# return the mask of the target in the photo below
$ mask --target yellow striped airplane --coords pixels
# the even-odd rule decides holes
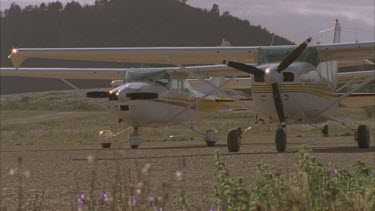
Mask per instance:
[[[109,93],[95,92],[88,93],[88,97],[104,97],[108,98],[113,111],[121,121],[127,121],[134,129],[133,134],[128,138],[132,148],[137,148],[141,142],[138,127],[157,127],[174,124],[178,124],[193,118],[199,118],[206,112],[215,112],[227,109],[226,100],[215,95],[219,92],[232,101],[237,102],[241,107],[257,114],[264,122],[279,122],[275,137],[276,150],[283,153],[286,149],[287,141],[286,127],[287,123],[312,123],[321,122],[329,119],[336,106],[350,97],[369,97],[365,95],[358,95],[357,91],[374,81],[375,70],[344,73],[338,73],[338,62],[347,61],[374,60],[375,42],[336,43],[332,44],[310,44],[311,37],[299,45],[282,46],[232,47],[228,46],[210,47],[152,47],[130,48],[24,48],[14,49],[9,57],[17,70],[2,70],[0,75],[19,75],[37,77],[68,78],[97,78],[114,79],[114,87]],[[147,64],[166,64],[177,66],[168,68],[114,69],[41,69],[19,68],[26,59],[39,58],[72,60],[125,62]],[[228,93],[222,88],[234,80],[250,80],[252,103],[248,103],[238,98],[236,93]],[[240,148],[242,130],[238,128],[228,132],[227,140],[229,152],[238,152]],[[370,144],[369,129],[367,125],[359,125],[356,134],[356,139],[359,148],[369,148]],[[188,82],[188,78],[195,78],[210,88],[203,93],[195,91]],[[205,134],[205,140],[210,147],[218,140],[213,133]],[[360,84],[346,92],[341,91],[359,80]],[[209,77],[221,77],[223,81],[215,84],[213,80],[205,80]],[[113,136],[109,131],[104,131],[102,137]],[[340,80],[347,81],[342,87],[337,84]],[[248,77],[252,79],[238,79],[238,77]],[[102,147],[109,147],[111,143],[107,143]],[[200,66],[185,66],[183,65],[202,65]],[[368,103],[373,104],[373,100]]]

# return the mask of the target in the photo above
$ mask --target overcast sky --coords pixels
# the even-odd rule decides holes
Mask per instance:
[[[313,36],[323,42],[329,42],[332,38],[332,34],[318,35],[319,31],[333,27],[334,21],[337,17],[341,23],[343,30],[342,41],[362,41],[375,39],[375,14],[374,0],[187,0],[188,4],[197,7],[210,9],[214,3],[219,5],[221,12],[228,10],[232,15],[240,18],[249,20],[252,25],[261,25],[271,32],[274,32],[282,36],[295,42],[301,42],[309,36]],[[38,4],[41,2],[50,2],[54,0],[0,0],[1,10],[8,8],[12,1],[20,5]],[[82,4],[92,4],[96,0],[77,0]],[[59,0],[64,3],[72,0]]]

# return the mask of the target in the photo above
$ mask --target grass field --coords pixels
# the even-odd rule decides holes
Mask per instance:
[[[355,169],[352,164],[358,159],[375,170],[374,139],[369,150],[358,150],[349,130],[334,122],[323,123],[316,126],[330,125],[330,138],[322,138],[320,129],[305,125],[288,125],[288,145],[286,153],[276,153],[273,140],[275,125],[254,128],[244,136],[240,153],[226,153],[225,136],[228,129],[239,126],[245,128],[253,124],[255,118],[252,114],[240,113],[210,114],[205,119],[187,123],[203,130],[211,128],[218,128],[221,139],[216,147],[207,148],[199,135],[181,126],[162,128],[145,128],[141,130],[144,140],[140,150],[130,150],[127,141],[127,133],[117,138],[112,150],[101,150],[98,141],[98,131],[110,128],[114,133],[126,129],[129,125],[117,123],[117,118],[89,100],[85,100],[69,92],[45,92],[8,96],[2,96],[1,103],[1,192],[1,206],[14,210],[18,208],[20,199],[22,208],[38,207],[42,210],[77,210],[77,195],[83,192],[91,197],[91,202],[98,203],[95,196],[101,191],[109,194],[111,201],[105,209],[99,206],[96,210],[111,210],[114,205],[113,201],[116,197],[130,210],[153,210],[149,207],[143,208],[139,204],[134,208],[129,208],[128,203],[134,196],[143,197],[143,203],[148,203],[147,196],[160,197],[165,201],[164,210],[182,210],[186,204],[186,210],[208,210],[215,207],[215,200],[221,200],[220,204],[228,205],[226,201],[230,196],[215,196],[215,187],[226,181],[234,181],[238,178],[243,178],[242,187],[234,186],[240,188],[256,187],[256,181],[258,168],[256,163],[260,162],[269,165],[285,176],[297,173],[296,152],[307,146],[311,149],[311,153],[329,170],[334,164],[351,171]],[[338,108],[333,117],[355,128],[358,123],[369,124],[373,138],[374,120],[370,111],[359,108]],[[216,177],[219,168],[215,164],[215,151],[222,152],[230,176],[219,184]],[[187,141],[179,142],[168,141],[169,135],[184,135],[192,138]],[[142,181],[147,188],[143,189],[147,194],[140,195],[136,193],[138,185]],[[142,176],[142,170],[149,163],[151,167],[147,176]],[[183,171],[183,180],[179,182],[176,172]],[[276,174],[271,173],[273,178],[278,178]],[[269,209],[278,209],[271,205]],[[85,211],[90,206],[84,205]],[[335,180],[327,179],[336,184]]]

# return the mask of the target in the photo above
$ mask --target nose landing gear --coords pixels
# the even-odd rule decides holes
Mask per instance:
[[[139,134],[139,129],[138,127],[134,127],[134,131],[133,132],[128,138],[128,140],[132,149],[138,149],[139,145],[141,144],[142,140],[141,136]]]
[[[113,134],[110,130],[103,130],[99,132],[99,138],[100,144],[101,144],[103,149],[108,148],[110,148],[112,143],[112,139],[114,135]]]

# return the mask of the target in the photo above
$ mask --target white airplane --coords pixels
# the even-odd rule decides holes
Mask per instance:
[[[2,71],[2,75],[17,75],[37,77],[68,78],[108,78],[120,80],[124,79],[123,83],[114,81],[119,86],[106,93],[96,92],[87,94],[92,97],[108,97],[114,112],[120,119],[128,122],[134,129],[133,135],[129,136],[129,141],[132,148],[137,148],[141,141],[138,127],[156,127],[180,123],[193,118],[199,118],[206,112],[216,112],[227,108],[219,98],[210,96],[215,92],[222,92],[245,109],[255,112],[266,122],[272,122],[279,121],[279,126],[276,132],[275,141],[277,152],[284,152],[286,148],[286,123],[314,123],[331,119],[330,115],[339,102],[343,102],[350,97],[370,97],[366,95],[359,95],[354,92],[374,81],[375,70],[344,73],[337,73],[337,61],[359,61],[367,59],[374,59],[374,41],[370,42],[308,45],[311,41],[311,37],[298,46],[233,47],[163,47],[141,48],[62,48],[58,49],[48,48],[26,48],[14,49],[9,57],[17,70]],[[23,61],[31,58],[40,58],[97,61],[107,61],[158,64],[172,64],[178,66],[169,68],[127,69],[123,70],[113,69],[68,69],[55,70],[25,69],[19,68]],[[224,86],[235,78],[252,75],[251,80],[252,104],[246,103],[231,94],[227,94],[221,90]],[[241,136],[243,131],[234,129],[228,132],[227,142],[229,151],[238,152],[240,148]],[[368,125],[359,125],[356,134],[356,139],[359,148],[369,148],[370,142]],[[196,78],[213,88],[205,94],[197,95],[185,79]],[[215,85],[204,79],[208,77],[229,77],[223,84]],[[204,137],[208,145],[214,145],[217,140],[214,133],[207,133]],[[339,92],[358,80],[362,81],[359,85],[344,93]],[[338,78],[344,78],[347,82],[342,86],[338,88]],[[102,137],[112,137],[112,132],[104,131]],[[201,65],[188,67],[182,66],[188,64]],[[374,104],[372,99],[369,104]]]

